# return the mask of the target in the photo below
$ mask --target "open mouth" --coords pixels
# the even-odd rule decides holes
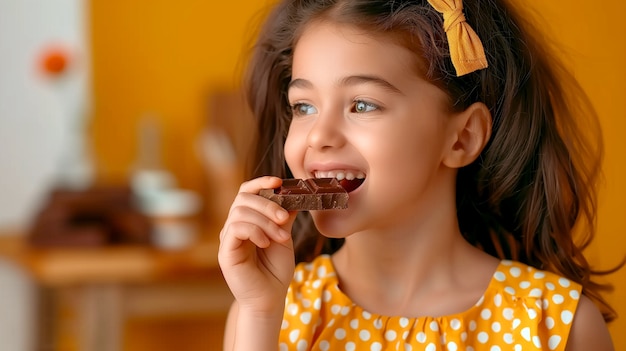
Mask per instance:
[[[358,171],[339,170],[335,171],[329,171],[325,172],[317,171],[315,173],[315,178],[336,178],[339,182],[342,187],[349,193],[353,191],[359,187],[363,183],[365,179],[365,173]]]

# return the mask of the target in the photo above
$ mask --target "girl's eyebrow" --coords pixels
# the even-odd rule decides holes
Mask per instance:
[[[376,76],[366,75],[354,75],[345,77],[339,80],[338,84],[341,86],[351,86],[365,84],[373,84],[381,87],[393,93],[399,94],[403,94],[398,88],[384,79]],[[294,87],[305,89],[312,89],[313,85],[310,81],[300,78],[296,78],[290,82],[288,86],[288,90]]]

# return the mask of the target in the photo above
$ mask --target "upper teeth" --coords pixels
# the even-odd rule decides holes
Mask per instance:
[[[331,171],[315,171],[315,178],[335,178],[339,180],[348,179],[346,180],[360,179],[364,179],[366,175],[362,172],[358,172],[342,170],[335,170]]]

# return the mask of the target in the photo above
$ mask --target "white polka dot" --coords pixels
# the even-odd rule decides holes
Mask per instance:
[[[411,351],[413,350],[413,346],[411,344],[405,343],[404,346],[405,349],[403,350],[407,351]]]
[[[359,338],[363,341],[368,341],[371,337],[371,335],[369,331],[367,330],[361,330],[359,333]]]
[[[288,314],[294,316],[298,313],[299,307],[298,309],[298,305],[294,304],[289,304],[286,309]]]
[[[559,294],[555,294],[552,298],[552,301],[556,304],[562,304],[564,302],[564,298],[563,296]]]
[[[328,302],[332,299],[332,295],[330,291],[326,290],[325,292],[324,290],[322,297],[324,302]]]
[[[514,347],[514,351],[522,351],[522,346],[520,344],[516,344]]]
[[[345,316],[350,312],[350,308],[349,306],[345,306],[341,308],[341,315]]]
[[[553,318],[551,317],[547,317],[545,321],[545,324],[548,329],[553,329],[555,325],[555,322]]]
[[[553,283],[549,282],[548,281],[545,285],[547,289],[552,291],[555,290],[555,285]]]
[[[438,331],[439,329],[438,323],[436,321],[432,321],[429,325],[429,326],[432,331]]]
[[[282,331],[283,330],[288,329],[290,324],[289,323],[287,320],[283,319],[281,326]]]
[[[554,350],[557,348],[561,341],[561,337],[558,335],[554,335],[550,337],[548,341],[548,346],[550,350]]]
[[[517,319],[517,318],[513,320],[513,329],[516,329],[521,323],[520,319]]]
[[[311,322],[312,316],[310,312],[305,312],[300,315],[300,320],[306,325],[307,325]]]
[[[547,310],[549,308],[549,304],[550,304],[548,299],[542,299],[542,308],[543,310]]]
[[[300,330],[296,329],[294,330],[292,330],[289,334],[289,340],[292,342],[290,343],[295,343],[297,341],[300,334]]]
[[[311,285],[313,288],[317,289],[321,287],[322,283],[322,281],[318,279],[319,280],[315,280]]]
[[[509,286],[508,286],[504,288],[504,291],[511,295],[515,295],[516,292],[515,289]]]
[[[332,327],[334,325],[335,321],[334,317],[333,319],[330,320],[328,324],[327,322],[327,328],[330,327]]]
[[[424,343],[426,340],[426,334],[423,332],[418,332],[416,336],[416,340],[420,343]]]
[[[510,270],[511,277],[512,276],[518,278],[521,274],[521,270],[517,267],[512,267]]]
[[[478,332],[477,338],[480,343],[487,343],[488,339],[489,339],[489,335],[485,332],[480,332],[479,334]]]
[[[374,344],[373,342],[370,348],[370,351],[382,351],[382,344],[378,342],[374,342]]]
[[[524,339],[528,341],[531,341],[530,328],[528,327],[526,327],[521,330],[521,334]]]
[[[396,331],[392,330],[387,330],[385,334],[385,339],[390,342],[395,340],[397,338],[397,334]]]
[[[536,279],[543,279],[545,277],[545,273],[540,271],[538,271],[534,273],[533,276]]]
[[[531,283],[528,281],[522,281],[521,283],[520,281],[519,287],[523,289],[528,289],[526,288],[530,287]]]
[[[494,279],[498,281],[502,282],[506,280],[506,278],[505,274],[499,271],[496,271],[494,274]]]
[[[561,321],[567,325],[571,323],[573,319],[573,313],[567,310],[565,310],[561,312]]]
[[[466,351],[474,351],[474,348],[472,346],[468,346],[466,349]]]
[[[335,336],[338,340],[343,340],[346,336],[346,332],[343,328],[339,328],[337,329],[336,329],[334,334]]]
[[[381,329],[383,327],[383,323],[381,319],[380,318],[376,318],[378,319],[375,319],[373,324],[376,329]]]
[[[326,276],[327,272],[326,267],[324,266],[322,266],[318,268],[317,273],[318,277],[322,278]]]
[[[496,322],[492,323],[492,330],[495,332],[500,332],[501,330],[501,324],[499,322]]]
[[[530,308],[527,310],[528,314],[528,315],[530,319],[534,319],[537,318],[537,313],[534,309]]]
[[[559,282],[559,285],[566,288],[570,286],[570,281],[568,279],[561,277],[558,282]]]
[[[331,307],[331,313],[335,315],[339,314],[339,313],[341,310],[341,306],[339,305],[334,305],[332,306]]]
[[[506,333],[503,335],[503,339],[506,344],[512,344],[513,342],[513,335],[510,333]]]
[[[501,348],[498,346],[492,346],[490,349],[490,351],[501,351]]]
[[[502,295],[498,294],[497,293],[494,297],[494,304],[498,307],[500,307],[502,303]]]
[[[483,304],[484,300],[484,295],[480,297],[480,298],[475,305],[475,306],[479,306]]]
[[[503,317],[507,320],[512,320],[514,315],[514,310],[511,308],[504,308],[503,311]]]
[[[541,338],[540,340],[539,336],[533,336],[532,341],[533,339],[533,343],[537,348],[541,349],[542,347],[541,342]]]
[[[408,331],[404,331],[402,335],[402,339],[405,340],[407,339],[409,335],[409,331],[407,330]]]
[[[449,342],[447,345],[447,350],[450,351],[457,351],[458,347],[457,347],[456,343],[452,342]]]
[[[329,351],[330,349],[330,345],[328,341],[324,340],[322,340],[319,344],[320,350],[323,351]]]
[[[352,319],[349,324],[352,329],[357,329],[359,325],[359,320],[355,318],[356,319]]]
[[[314,309],[319,311],[321,309],[322,301],[320,298],[319,298],[315,299],[315,300],[313,304],[313,307]]]
[[[362,312],[362,316],[365,320],[369,320],[371,318],[371,314],[369,312],[365,311]]]
[[[294,275],[294,280],[299,283],[301,283],[303,280],[303,272],[301,271],[296,271]]]
[[[467,332],[462,332],[460,335],[461,341],[465,342],[467,339]]]
[[[297,346],[297,351],[306,351],[308,348],[308,342],[306,340],[302,340],[302,339],[298,341]]]
[[[569,293],[570,297],[575,300],[578,300],[580,296],[579,292],[576,290],[571,290]]]
[[[530,297],[534,297],[537,298],[541,296],[542,295],[542,291],[541,290],[537,288],[534,288],[528,293]]]
[[[400,318],[399,323],[402,328],[406,328],[407,327],[409,323],[409,320],[410,319],[402,317],[404,318]]]
[[[488,309],[483,309],[481,312],[481,318],[485,320],[488,320],[491,316],[491,311]]]
[[[279,346],[279,351],[288,351],[288,346],[284,343],[280,343]],[[324,351],[328,351],[326,350],[321,350]]]
[[[469,326],[470,331],[475,331],[477,327],[477,325],[475,321],[470,321]]]
[[[450,321],[450,327],[454,330],[459,330],[461,326],[461,322],[460,320],[455,318]]]
[[[353,342],[347,342],[345,346],[345,350],[348,351],[355,351],[356,349],[356,344]]]
[[[429,343],[425,349],[425,351],[435,351],[436,349],[436,345],[433,343]]]

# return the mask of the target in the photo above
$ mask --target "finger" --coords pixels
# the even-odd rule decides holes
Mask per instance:
[[[252,193],[241,192],[236,197],[229,211],[227,221],[230,219],[236,219],[233,212],[241,207],[248,207],[262,214],[276,223],[280,225],[284,224],[290,219],[289,213],[279,205],[270,200]]]
[[[231,227],[233,223],[245,223],[255,226],[254,230],[261,230],[264,235],[275,241],[280,242],[284,241],[290,238],[290,230],[281,227],[273,218],[269,218],[267,215],[258,211],[251,206],[233,206],[229,218],[225,224],[225,228],[220,235],[222,241],[224,235],[227,235],[232,229]]]
[[[263,177],[256,178],[249,181],[244,182],[240,187],[239,192],[247,193],[256,194],[262,189],[272,189],[278,187],[282,184],[282,179],[274,176],[261,176]]]
[[[231,224],[227,230],[224,241],[232,243],[236,245],[237,241],[243,242],[244,241],[250,241],[256,246],[260,248],[265,248],[269,246],[271,242],[271,240],[266,233],[266,231],[257,225],[253,223],[243,222],[237,222]],[[233,241],[229,239],[236,239]]]

